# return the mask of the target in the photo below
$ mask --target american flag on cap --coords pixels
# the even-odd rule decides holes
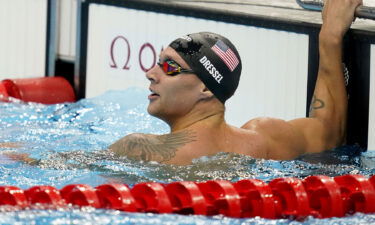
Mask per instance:
[[[211,49],[220,57],[230,70],[232,73],[239,63],[239,61],[236,55],[235,54],[223,41],[219,40],[218,40],[214,46]]]

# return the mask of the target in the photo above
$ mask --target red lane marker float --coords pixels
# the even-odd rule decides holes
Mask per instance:
[[[355,212],[371,213],[375,212],[375,191],[373,186],[370,181],[361,175],[346,175],[342,176],[336,177],[334,179],[336,183],[340,186],[341,193],[344,203],[345,212],[351,214]]]
[[[55,187],[49,186],[35,186],[25,191],[26,196],[30,204],[37,204],[37,203],[46,205],[55,206],[53,207],[63,206],[65,203],[60,194],[59,189],[58,191]]]
[[[268,184],[260,180],[252,179],[250,180],[241,180],[233,184],[240,196],[241,202],[242,213],[241,217],[245,218],[252,217],[260,216],[260,217],[272,219],[276,218],[275,204],[273,196],[272,189],[268,185]]]
[[[82,184],[71,184],[73,185],[68,185],[63,188],[60,192],[62,197],[65,199],[66,203],[70,203],[74,205],[81,206],[90,206],[96,208],[100,208],[100,203],[97,195],[95,191],[95,189],[88,185]]]
[[[0,81],[0,95],[4,95],[0,100],[7,101],[9,97],[13,97],[21,100],[27,102],[36,102],[46,104],[53,104],[67,102],[74,102],[76,98],[72,87],[67,80],[62,77],[41,77],[37,78],[8,79]]]
[[[184,214],[185,215],[189,214],[202,215],[206,215],[207,212],[206,201],[204,197],[197,184],[193,182],[189,181],[183,181],[171,183],[166,185],[165,189],[168,195],[171,202],[174,213]]]
[[[303,180],[303,183],[308,195],[309,200],[311,209],[316,211],[315,215],[317,217],[323,218],[334,217],[341,217],[345,215],[344,208],[339,185],[335,181],[333,178],[325,176],[309,176]]]
[[[301,180],[294,178],[278,178],[273,180],[268,184],[259,180],[243,180],[233,183],[221,180],[198,183],[186,181],[163,184],[151,182],[137,184],[131,189],[125,184],[104,184],[95,188],[82,184],[75,184],[66,186],[60,191],[50,186],[35,186],[25,191],[13,186],[0,186],[0,206],[12,206],[3,208],[13,210],[35,205],[50,206],[54,208],[68,204],[101,208],[108,208],[131,212],[175,213],[186,214],[213,215],[221,214],[232,217],[252,217],[259,216],[265,218],[303,218],[309,215],[324,218],[343,215],[356,212],[371,213],[375,212],[375,175],[368,179],[360,175],[345,175],[333,178],[322,176],[311,176]]]
[[[138,211],[142,212],[165,213],[169,213],[173,212],[171,203],[163,185],[159,183],[149,182],[145,183],[140,183],[135,185],[131,190],[131,192],[137,203]]]
[[[6,205],[17,206],[23,208],[28,206],[29,205],[25,194],[23,190],[17,187],[11,186],[0,186],[0,205]]]
[[[136,212],[137,210],[136,206],[136,202],[128,186],[124,184],[104,184],[97,187],[96,188],[96,192],[98,196],[100,203],[101,207],[104,208],[114,209],[123,211],[132,212]]]
[[[276,206],[276,218],[288,217],[292,216],[293,217],[304,217],[310,215],[311,211],[309,205],[309,200],[307,194],[303,185],[302,181],[296,178],[287,177],[289,178],[279,178],[272,180],[269,184],[273,192],[274,197]]]
[[[375,175],[372,176],[372,178],[371,176],[369,180],[370,182],[373,186],[375,189]]]
[[[22,99],[22,97],[20,93],[20,91],[18,87],[12,80],[8,79],[4,80],[2,80],[1,83],[3,87],[2,89],[3,89],[5,95],[4,96],[8,97],[13,97],[18,99]],[[5,92],[4,90],[5,88]]]
[[[8,92],[7,88],[1,81],[0,83],[0,101],[7,102],[8,100],[9,95]]]
[[[241,209],[240,196],[231,182],[222,180],[217,180],[215,181],[209,181],[201,183],[197,183],[207,203],[207,215],[214,215],[221,214],[226,216],[235,217],[241,217]]]

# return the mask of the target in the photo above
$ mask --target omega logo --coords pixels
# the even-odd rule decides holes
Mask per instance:
[[[114,69],[116,69],[129,70],[131,66],[129,63],[132,55],[131,49],[131,45],[126,37],[122,36],[116,36],[112,41],[110,47],[110,62],[109,66]],[[146,72],[155,66],[156,62],[157,56],[155,49],[153,45],[147,42],[143,44],[140,48],[138,52],[138,60],[140,68],[142,71]],[[151,52],[151,57],[152,61],[151,65],[144,65],[143,58],[142,56],[145,54],[150,54]],[[125,51],[125,58],[119,59],[116,58],[114,52],[116,51]],[[144,51],[148,49],[150,51]]]

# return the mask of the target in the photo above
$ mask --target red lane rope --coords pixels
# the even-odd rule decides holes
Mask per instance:
[[[69,205],[73,205],[82,207],[86,206],[132,212],[175,213],[187,215],[192,214],[210,216],[220,214],[231,217],[239,218],[260,217],[271,219],[284,218],[303,218],[307,216],[313,216],[319,218],[340,217],[357,212],[368,213],[375,213],[375,175],[369,178],[359,175],[344,175],[335,177],[319,176],[311,176],[301,179],[288,177],[275,179],[268,183],[255,179],[240,180],[234,183],[223,180],[214,180],[203,182],[184,181],[165,184],[150,182],[136,184],[131,188],[125,184],[104,184],[95,188],[84,184],[70,184],[59,190],[51,186],[35,186],[25,190],[12,186],[0,186],[0,206],[13,206],[18,209],[24,209],[36,205],[40,208],[44,206],[50,209]]]

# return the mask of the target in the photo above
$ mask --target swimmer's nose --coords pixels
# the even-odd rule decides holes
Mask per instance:
[[[158,80],[158,73],[159,73],[161,72],[157,70],[160,70],[160,68],[156,63],[156,65],[146,72],[146,76],[148,80],[152,83],[154,83],[158,82],[159,78]]]

